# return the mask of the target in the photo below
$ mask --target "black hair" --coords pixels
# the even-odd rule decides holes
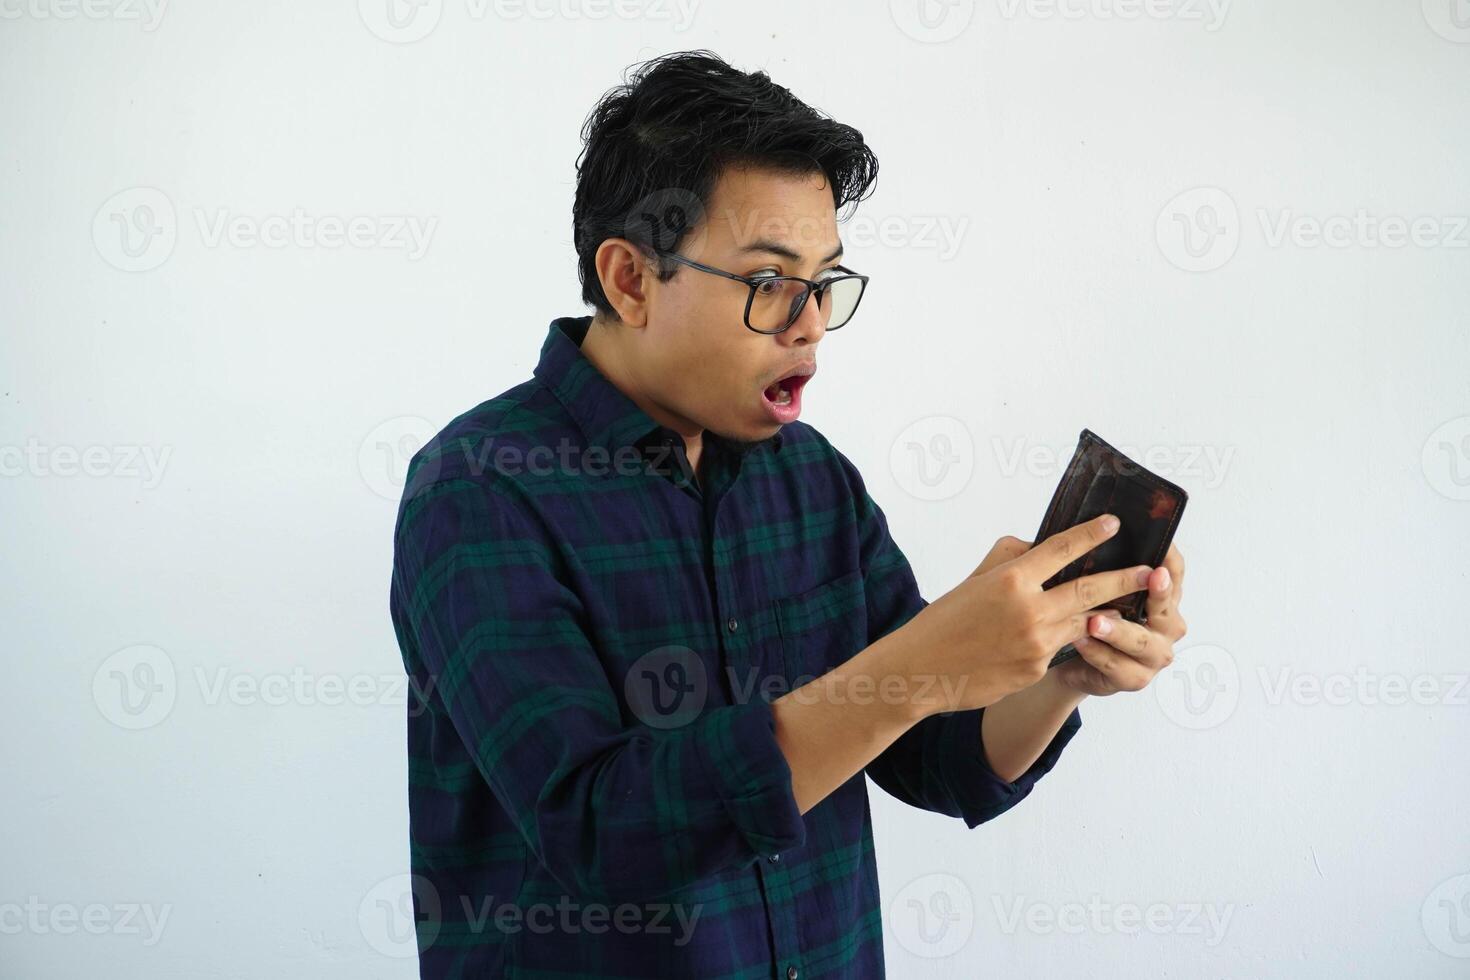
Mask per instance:
[[[721,171],[730,166],[757,166],[794,174],[823,173],[838,209],[867,197],[877,176],[878,162],[860,132],[805,104],[761,71],[750,73],[735,69],[710,50],[672,52],[642,63],[600,99],[583,123],[573,214],[573,238],[584,302],[616,320],[595,269],[596,251],[607,238],[628,238],[650,255],[675,250],[699,221]],[[659,262],[660,282],[677,273],[678,264]]]

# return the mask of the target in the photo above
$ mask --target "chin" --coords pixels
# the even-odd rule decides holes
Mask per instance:
[[[742,451],[748,451],[774,436],[783,426],[777,424],[762,427],[753,432],[731,432],[715,426],[708,426],[707,431],[732,444],[735,449]]]

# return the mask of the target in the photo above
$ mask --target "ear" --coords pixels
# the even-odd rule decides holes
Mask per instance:
[[[647,287],[654,278],[654,271],[644,253],[631,241],[621,238],[610,238],[603,241],[597,251],[594,263],[603,290],[622,323],[636,328],[647,324]]]

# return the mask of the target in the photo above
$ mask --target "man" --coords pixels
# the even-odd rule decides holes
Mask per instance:
[[[427,698],[409,718],[411,845],[422,977],[882,977],[882,927],[865,775],[901,801],[978,826],[1023,800],[1079,728],[1082,698],[1141,688],[1171,659],[1183,562],[1173,550],[1162,567],[1096,574],[1048,591],[1040,583],[1112,532],[1105,516],[1037,544],[1002,537],[968,579],[929,604],[853,463],[797,416],[824,337],[853,319],[867,280],[843,265],[835,211],[866,196],[878,166],[858,131],[823,116],[759,73],[741,73],[705,51],[656,58],[602,100],[587,120],[574,207],[574,235],[584,296],[596,314],[552,321],[532,378],[456,418],[413,459],[397,523],[391,613],[407,669]],[[1089,610],[1147,587],[1150,628]],[[1047,672],[1048,658],[1070,640],[1083,656]]]

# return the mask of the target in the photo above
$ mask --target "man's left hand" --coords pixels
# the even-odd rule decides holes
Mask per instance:
[[[1084,694],[1106,696],[1122,691],[1138,691],[1147,686],[1157,674],[1173,662],[1173,644],[1186,635],[1186,624],[1179,611],[1184,575],[1184,562],[1181,554],[1172,543],[1162,565],[1153,569],[1148,580],[1146,606],[1147,626],[1122,620],[1115,610],[1091,615],[1086,623],[1090,635],[1073,640],[1080,656],[1053,669],[1058,683]]]

